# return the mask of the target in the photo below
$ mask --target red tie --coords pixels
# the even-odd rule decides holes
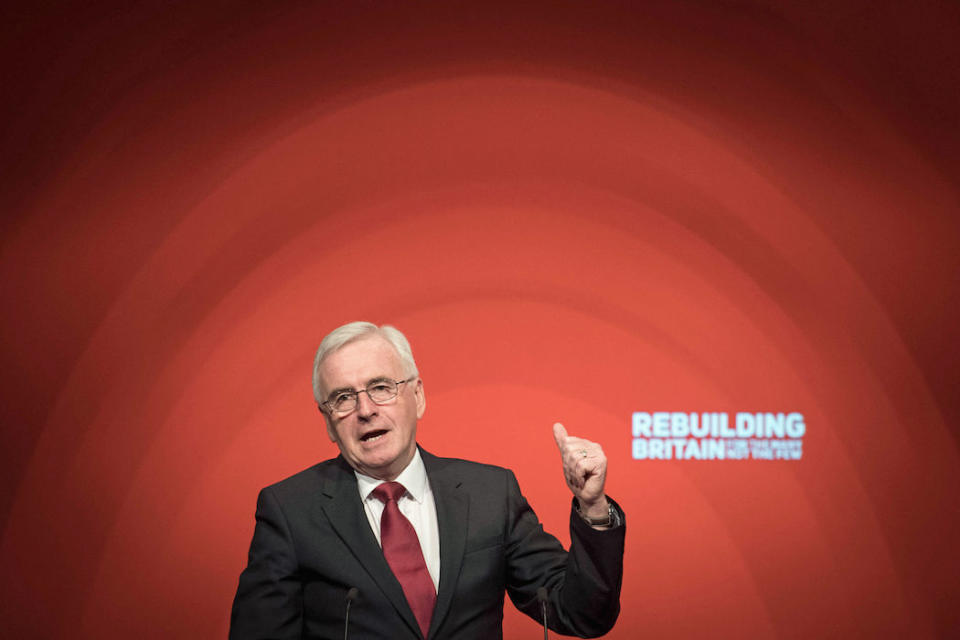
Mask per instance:
[[[427,636],[436,600],[434,585],[426,566],[418,537],[411,523],[399,510],[397,501],[407,490],[398,482],[385,482],[376,487],[372,494],[386,504],[381,520],[381,544],[384,555],[394,574],[401,585],[407,600],[421,628],[424,638]]]

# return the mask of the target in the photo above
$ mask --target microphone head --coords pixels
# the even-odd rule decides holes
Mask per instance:
[[[537,589],[537,600],[542,603],[546,603],[548,599],[548,593],[545,587],[542,586]]]
[[[355,586],[348,589],[346,596],[346,600],[349,602],[357,598],[359,594],[359,590]]]

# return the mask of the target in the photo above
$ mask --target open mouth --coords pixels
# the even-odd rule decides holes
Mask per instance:
[[[383,435],[387,433],[387,430],[380,429],[382,430],[376,430],[366,433],[359,439],[363,442],[373,442],[380,439]]]

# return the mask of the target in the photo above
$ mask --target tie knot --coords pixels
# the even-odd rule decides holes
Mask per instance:
[[[378,499],[385,503],[391,500],[395,502],[406,492],[405,486],[397,482],[386,482],[377,486],[372,493]]]

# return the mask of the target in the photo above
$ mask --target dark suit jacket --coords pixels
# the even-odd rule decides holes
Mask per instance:
[[[522,496],[513,473],[507,469],[455,459],[438,458],[420,450],[435,498],[440,541],[440,581],[429,639],[501,639],[504,593],[508,593],[518,609],[539,620],[538,586],[546,586],[549,594],[548,621],[558,633],[593,637],[608,632],[618,616],[625,526],[597,532],[571,512],[571,551],[567,553],[556,538],[544,532],[536,516]],[[350,638],[421,639],[421,633],[400,586],[386,562],[365,515],[352,468],[340,457],[321,463],[260,492],[247,569],[242,572],[233,606],[230,640],[313,638],[342,638],[347,590],[355,586],[360,592],[350,609]]]

